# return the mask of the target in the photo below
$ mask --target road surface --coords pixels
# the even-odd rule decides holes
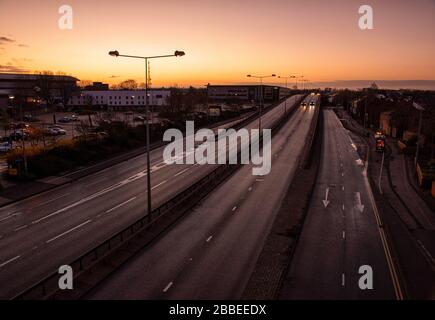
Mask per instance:
[[[290,269],[283,286],[280,299],[395,299],[396,295],[389,266],[375,215],[376,206],[371,200],[371,193],[366,177],[366,168],[347,132],[332,110],[324,110],[324,134],[320,170],[309,209]],[[360,276],[359,267],[369,265],[373,271],[373,289],[361,290],[359,286]]]
[[[7,206],[0,209],[0,284],[0,298],[9,298],[51,273],[56,271],[59,266],[70,262],[77,257],[146,214],[147,193],[146,186],[146,156],[142,155],[135,158],[55,189]],[[163,147],[151,152],[153,208],[163,203],[214,169],[218,165],[166,165],[163,161]],[[268,128],[284,114],[284,102],[265,113],[262,119],[262,128]],[[248,129],[257,128],[259,121],[255,121],[245,127]],[[292,105],[299,97],[288,98],[287,106]]]
[[[314,107],[299,107],[290,119],[272,139],[272,168],[269,174],[261,177],[252,175],[252,165],[245,165],[215,190],[192,212],[177,224],[165,235],[145,248],[87,295],[85,299],[240,299],[247,282],[265,242],[288,186],[296,169],[314,113]],[[307,96],[306,102],[317,101],[318,96]]]

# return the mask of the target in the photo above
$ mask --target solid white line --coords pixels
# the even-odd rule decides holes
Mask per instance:
[[[11,262],[15,261],[16,259],[20,258],[20,255],[17,255],[17,256],[6,261],[1,264],[0,263],[0,268],[10,263]]]
[[[209,236],[206,241],[207,242],[209,242],[212,238],[214,236]]]
[[[173,282],[170,282],[163,290],[163,292],[167,292],[172,285],[173,285]]]
[[[151,188],[151,190],[152,190],[166,183],[168,181],[166,180],[165,180],[160,183]]]
[[[28,225],[25,225],[18,227],[13,230],[15,232],[16,232],[23,229],[28,227]]]
[[[109,213],[115,210],[132,201],[136,199],[136,197],[132,197],[134,198],[131,198],[125,201],[110,209],[105,212],[108,213]]]
[[[183,170],[174,175],[175,177],[180,175],[184,173],[190,169],[191,168],[187,168]]]
[[[69,233],[89,223],[93,220],[91,219],[89,219],[81,224],[72,228],[61,234],[57,235],[57,236],[46,241],[46,243],[49,243]]]

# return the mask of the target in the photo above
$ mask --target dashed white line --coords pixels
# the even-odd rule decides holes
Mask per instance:
[[[343,212],[345,209],[345,205],[343,203],[342,208]]]
[[[234,206],[232,209],[233,213],[237,208],[237,206]]]
[[[172,285],[173,285],[173,282],[170,282],[163,290],[163,292],[167,292]]]
[[[345,239],[346,237],[346,235],[345,231],[342,231],[342,238]]]
[[[136,199],[136,197],[133,197],[125,201],[110,209],[105,212],[108,213],[109,213],[119,208]]]
[[[214,236],[209,236],[206,241],[207,242],[209,242],[212,238]]]
[[[60,199],[67,196],[71,194],[72,193],[67,193],[65,194],[64,194],[55,198],[49,200],[41,203],[36,206],[42,206],[50,203]]]
[[[28,227],[28,225],[25,225],[18,227],[13,230],[15,232],[16,232],[23,229]]]
[[[191,168],[187,168],[183,170],[174,175],[175,177],[180,175],[184,173],[190,169]]]
[[[342,186],[342,191],[346,190],[345,189],[345,186]]]
[[[341,283],[344,288],[345,285],[345,275],[346,274],[342,273],[342,282]]]
[[[65,232],[54,237],[46,241],[46,243],[49,243],[69,233],[89,223],[93,220],[91,219],[88,220],[70,229]]]
[[[151,190],[152,190],[166,183],[168,181],[166,180],[165,180],[160,183],[151,188]]]
[[[0,218],[0,222],[4,221],[20,214],[22,213],[20,212],[15,212],[11,214],[1,219]]]
[[[22,256],[18,255],[0,264],[0,268],[16,260]]]
[[[248,191],[251,191],[252,189],[252,187],[250,187],[249,186]]]

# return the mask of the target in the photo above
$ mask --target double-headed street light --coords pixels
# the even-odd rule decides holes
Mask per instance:
[[[150,221],[152,217],[151,216],[152,207],[151,196],[151,182],[150,159],[150,146],[149,113],[148,90],[148,59],[164,58],[169,57],[180,57],[185,55],[185,51],[176,51],[172,54],[168,55],[150,56],[145,56],[123,55],[116,51],[110,51],[109,55],[116,57],[120,57],[135,58],[144,60],[145,64],[145,99],[146,121],[146,142],[147,164],[147,210],[148,220]]]
[[[293,75],[290,76],[278,76],[278,78],[282,78],[285,79],[285,84],[287,90],[288,88],[288,79],[295,78],[297,77]],[[286,114],[286,105],[287,97],[285,100],[285,109],[284,114]]]
[[[263,98],[263,79],[266,78],[275,77],[276,75],[274,74],[261,76],[255,75],[250,75],[250,74],[246,76],[249,77],[260,79],[260,84],[261,96],[260,101],[259,120],[259,134],[261,134],[261,120],[263,104],[264,103]]]

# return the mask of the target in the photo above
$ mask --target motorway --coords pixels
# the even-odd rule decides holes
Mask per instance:
[[[272,140],[272,170],[267,176],[252,176],[252,165],[245,165],[219,186],[190,213],[175,225],[163,236],[146,247],[90,292],[85,298],[90,299],[240,299],[268,235],[285,193],[298,164],[313,117],[315,107],[298,107],[293,115],[276,134]],[[318,96],[309,96],[304,100],[308,103],[318,101]]]
[[[395,279],[395,268],[386,260],[390,258],[389,248],[385,245],[383,231],[378,228],[377,209],[368,183],[364,161],[360,159],[355,146],[346,130],[332,110],[324,110],[324,134],[320,169],[310,206],[294,256],[279,299],[391,299],[400,298],[400,289]],[[361,290],[359,286],[359,268],[365,264],[373,269],[373,289]]]
[[[65,185],[7,206],[0,209],[0,284],[0,298],[9,298],[57,269],[61,265],[69,262],[146,214],[146,156],[142,155]],[[151,151],[153,208],[161,204],[214,169],[218,165],[166,165],[162,159],[163,147]],[[284,114],[284,102],[267,112],[262,116],[262,128],[270,128],[275,121]],[[300,97],[294,96],[287,100],[288,108]],[[259,121],[254,121],[245,127],[251,129],[257,127]]]

